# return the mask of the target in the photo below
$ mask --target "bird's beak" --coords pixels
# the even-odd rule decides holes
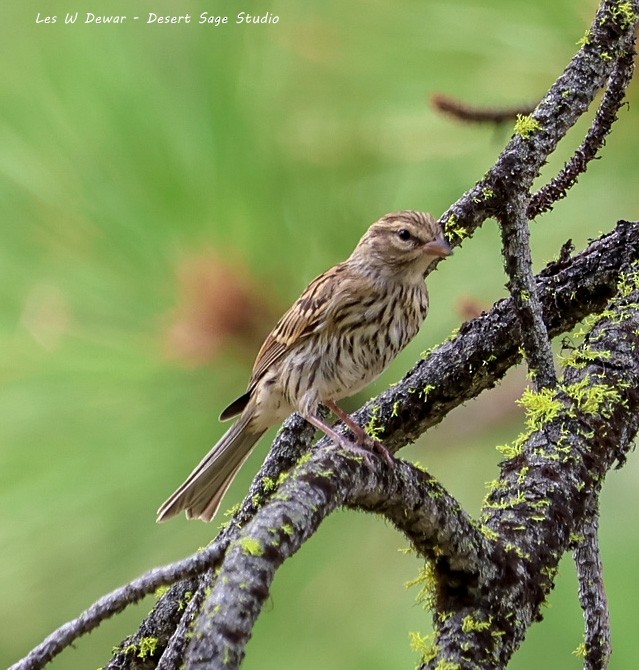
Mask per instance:
[[[423,249],[425,253],[429,255],[443,258],[452,255],[453,251],[451,247],[447,241],[443,238],[441,238],[430,242],[424,245]]]

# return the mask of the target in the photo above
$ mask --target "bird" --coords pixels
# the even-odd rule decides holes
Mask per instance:
[[[235,422],[206,455],[183,483],[158,509],[157,519],[159,523],[185,511],[187,518],[209,521],[214,517],[229,486],[256,444],[266,430],[296,411],[338,445],[347,448],[378,448],[391,458],[383,446],[370,438],[354,419],[337,405],[337,401],[357,393],[376,378],[419,331],[429,309],[429,297],[424,278],[436,260],[450,256],[452,250],[435,218],[429,213],[411,210],[404,210],[385,215],[370,226],[348,258],[315,278],[267,336],[255,360],[247,391],[221,412],[220,421],[237,417]],[[319,414],[320,405],[324,405],[352,431],[355,442],[336,432]]]

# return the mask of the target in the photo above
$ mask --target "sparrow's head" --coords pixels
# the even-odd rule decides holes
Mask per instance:
[[[418,211],[405,210],[385,215],[371,226],[359,242],[351,257],[352,260],[365,263],[373,269],[389,270],[391,274],[399,274],[412,277],[422,277],[435,260],[452,254],[452,249],[444,237],[442,229],[431,214]]]

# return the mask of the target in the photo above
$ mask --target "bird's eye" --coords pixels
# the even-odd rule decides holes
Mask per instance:
[[[405,241],[409,241],[412,237],[411,232],[406,229],[400,229],[397,233],[398,236],[400,240]]]

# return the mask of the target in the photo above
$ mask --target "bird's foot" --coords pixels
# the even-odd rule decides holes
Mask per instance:
[[[349,439],[344,435],[338,433],[316,416],[308,416],[307,420],[322,431],[330,439],[336,444],[347,450],[362,454],[367,464],[372,468],[372,464],[369,459],[371,454],[376,452],[383,457],[383,458],[390,467],[394,467],[395,463],[395,459],[389,450],[380,442],[372,438],[359,426],[355,423],[352,425],[348,425],[355,437],[355,441]]]
[[[392,453],[384,444],[379,441],[374,439],[368,436],[368,441],[367,445],[373,452],[377,452],[386,462],[391,468],[395,467],[396,462],[394,457]]]
[[[327,407],[350,429],[354,436],[357,444],[381,455],[389,466],[394,467],[395,460],[388,448],[379,441],[373,438],[347,413],[342,410],[336,403],[331,401],[326,403]]]

